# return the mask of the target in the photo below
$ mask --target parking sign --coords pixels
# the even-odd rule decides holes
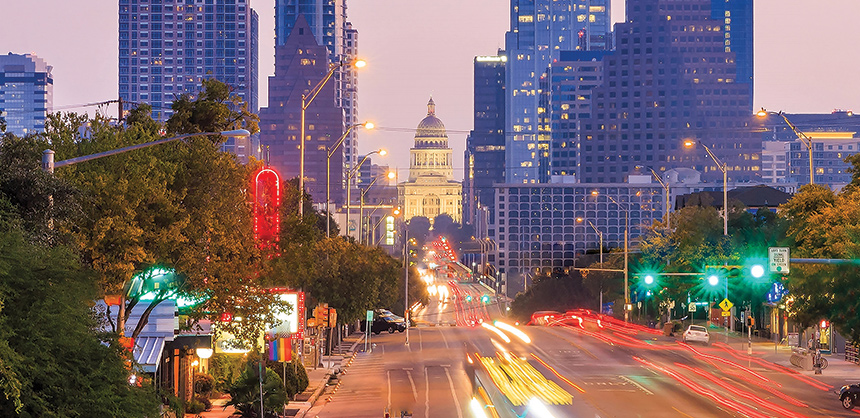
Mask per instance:
[[[768,255],[769,257],[769,270],[771,273],[788,274],[790,270],[790,251],[788,247],[769,247]]]

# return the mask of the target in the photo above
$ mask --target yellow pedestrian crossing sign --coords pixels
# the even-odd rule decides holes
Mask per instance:
[[[729,311],[734,305],[733,304],[728,298],[725,298],[724,300],[719,303],[720,308],[725,311]]]

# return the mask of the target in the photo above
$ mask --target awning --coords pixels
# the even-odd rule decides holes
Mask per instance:
[[[135,339],[134,356],[135,361],[141,366],[144,371],[151,373],[155,373],[159,364],[165,343],[165,338],[157,336],[142,336]]]

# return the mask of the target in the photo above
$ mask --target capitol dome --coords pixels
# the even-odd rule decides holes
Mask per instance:
[[[415,144],[416,148],[436,148],[440,147],[447,148],[447,136],[446,129],[442,121],[435,116],[435,103],[431,97],[428,103],[428,111],[427,115],[417,126],[415,137]]]

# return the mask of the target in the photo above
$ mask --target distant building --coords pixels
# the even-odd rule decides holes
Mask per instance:
[[[750,98],[753,96],[754,78],[754,60],[753,47],[754,43],[753,0],[711,0],[711,20],[722,21],[724,51],[734,53],[737,69],[736,82],[748,85]],[[752,102],[748,109],[752,111]]]
[[[222,151],[234,154],[241,163],[246,164],[250,162],[252,158],[255,160],[262,160],[263,156],[262,150],[260,144],[260,134],[259,132],[245,138],[227,137],[221,147]]]
[[[627,21],[615,25],[616,51],[603,59],[604,83],[592,90],[591,115],[589,119],[580,119],[580,169],[577,175],[579,181],[587,183],[601,182],[612,183],[624,182],[637,165],[652,166],[658,173],[682,166],[700,171],[706,181],[722,181],[722,172],[703,148],[709,147],[720,161],[728,165],[728,179],[733,182],[760,182],[762,138],[753,128],[753,117],[750,111],[752,100],[748,83],[738,83],[736,53],[726,49],[724,21],[711,19],[711,0],[639,0],[627,3]],[[694,149],[685,149],[684,142],[692,139],[698,142]]]
[[[264,155],[268,155],[270,164],[287,180],[300,176],[300,143],[302,95],[308,93],[315,83],[308,81],[321,79],[328,71],[327,51],[325,47],[318,44],[304,17],[299,16],[294,27],[285,43],[276,47],[275,62],[275,74],[269,77],[269,106],[260,110],[261,145]],[[332,201],[340,205],[343,201],[343,185],[340,174],[343,166],[343,153],[333,152],[330,162],[331,173],[326,173],[328,148],[334,146],[344,130],[342,112],[335,102],[335,85],[331,83],[325,85],[306,111],[304,166],[305,189],[316,202],[326,202],[326,179],[330,179],[330,193]]]
[[[493,183],[503,183],[505,178],[505,108],[505,68],[507,57],[501,51],[497,56],[479,56],[474,58],[473,129],[467,137],[465,155],[465,171],[463,189],[463,204],[464,224],[477,225],[481,208],[488,208],[490,212],[490,219],[495,208]]]
[[[0,115],[7,123],[7,132],[20,136],[36,133],[44,131],[45,121],[48,113],[52,113],[53,97],[53,89],[52,66],[48,65],[44,59],[32,54],[17,55],[10,52],[6,55],[0,55]]]
[[[790,142],[784,141],[764,141],[762,152],[762,181],[765,183],[785,183],[789,178],[789,172],[790,168],[788,160],[788,153]]]
[[[548,182],[550,178],[550,134],[538,120],[546,116],[545,109],[541,109],[539,91],[541,78],[551,63],[559,58],[560,51],[579,50],[583,51],[608,50],[612,48],[610,0],[511,0],[510,29],[506,34],[505,49],[508,60],[506,64],[506,86],[505,123],[506,183],[525,183]]]
[[[276,45],[283,45],[290,34],[299,16],[304,16],[318,44],[325,46],[328,52],[328,61],[332,64],[354,61],[358,55],[358,32],[347,19],[347,0],[275,0],[275,31]],[[358,111],[357,70],[352,66],[346,65],[337,70],[331,82],[336,85],[336,99],[338,106],[344,109],[344,126],[350,126],[358,123]],[[351,167],[358,162],[357,140],[360,130],[354,130],[349,132],[343,143],[344,167]],[[312,85],[320,80],[311,80]],[[342,175],[339,169],[336,175]]]
[[[442,121],[435,116],[435,102],[430,98],[427,115],[419,124],[416,130],[414,146],[410,149],[410,168],[408,180],[398,185],[398,203],[402,208],[405,221],[417,216],[427,217],[431,222],[440,214],[448,214],[457,223],[462,223],[462,184],[453,179],[452,152],[448,145],[446,129]]]
[[[649,225],[663,217],[663,188],[658,184],[647,183],[637,184],[501,184],[496,186],[496,221],[490,225],[489,236],[497,245],[497,252],[487,261],[496,266],[500,279],[506,282],[508,295],[515,295],[534,275],[572,268],[577,254],[583,254],[586,250],[599,248],[600,234],[605,248],[624,248],[625,216],[629,216],[629,229],[630,245],[635,246],[638,238]],[[615,199],[621,206],[611,201],[609,197]]]
[[[250,6],[250,0],[188,0],[174,6],[170,1],[119,0],[119,60],[119,95],[124,101],[132,103],[146,103],[152,106],[154,119],[164,121],[172,114],[171,106],[174,98],[184,93],[194,95],[199,92],[202,80],[214,78],[227,84],[247,103],[249,111],[256,113],[258,109],[258,15]]]
[[[559,59],[551,64],[546,78],[547,87],[541,90],[545,102],[541,107],[547,110],[544,114],[548,117],[551,134],[551,176],[559,182],[575,182],[580,163],[579,157],[580,139],[580,121],[589,119],[591,115],[592,90],[603,84],[603,58],[610,51],[561,51]],[[567,177],[570,181],[564,181],[555,177]]]

